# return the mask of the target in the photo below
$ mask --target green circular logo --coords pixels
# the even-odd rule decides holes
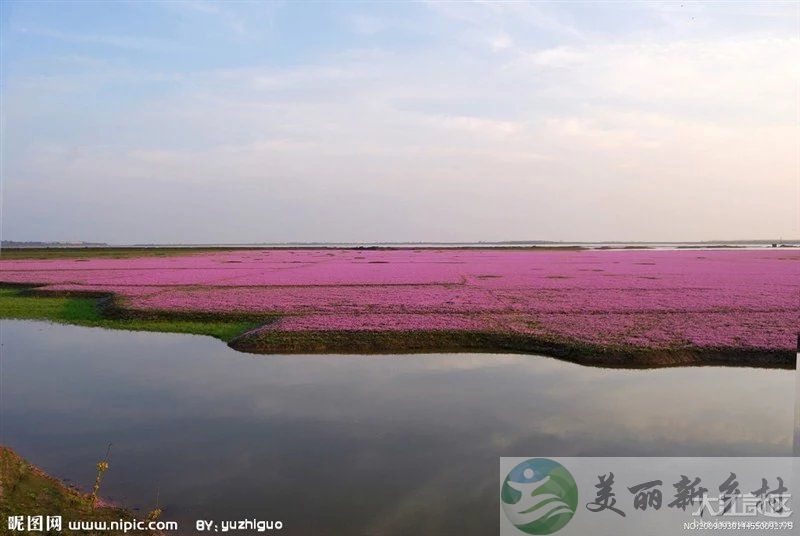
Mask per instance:
[[[578,504],[578,489],[573,477],[561,464],[547,458],[533,458],[520,463],[509,472],[502,485],[500,495],[503,511],[510,522],[525,534],[545,535],[554,533],[566,525],[574,515]]]

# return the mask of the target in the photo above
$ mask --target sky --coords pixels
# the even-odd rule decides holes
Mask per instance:
[[[800,2],[543,3],[473,2],[21,2],[0,2],[2,101],[2,239],[115,243],[231,243],[311,241],[639,240],[648,241],[798,238],[800,227]]]

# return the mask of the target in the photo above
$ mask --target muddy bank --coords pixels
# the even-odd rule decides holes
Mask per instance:
[[[448,331],[325,331],[289,332],[270,329],[258,329],[236,337],[227,344],[235,350],[257,354],[401,354],[424,353],[515,353],[543,355],[587,366],[634,369],[691,366],[737,366],[767,368],[795,369],[795,352],[782,350],[727,348],[655,348],[613,347],[543,339],[520,334]]]

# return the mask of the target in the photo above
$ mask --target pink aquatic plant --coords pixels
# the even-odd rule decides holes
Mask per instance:
[[[291,331],[359,330],[364,331],[417,331],[456,330],[518,333],[603,345],[624,345],[648,348],[687,348],[794,349],[800,321],[800,250],[665,250],[587,251],[481,250],[279,250],[223,251],[179,256],[112,259],[0,260],[0,282],[37,284],[40,292],[106,292],[116,295],[123,306],[133,310],[278,315],[281,319],[264,329]]]

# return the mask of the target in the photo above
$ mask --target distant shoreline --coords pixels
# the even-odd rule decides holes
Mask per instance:
[[[720,243],[716,242],[702,243],[650,243],[646,244],[626,243],[602,243],[542,244],[515,245],[503,243],[468,244],[442,244],[432,243],[420,244],[364,245],[313,244],[301,245],[288,244],[284,245],[220,245],[216,246],[200,245],[147,245],[125,246],[21,246],[0,248],[0,258],[8,260],[25,259],[110,257],[119,258],[142,256],[159,256],[234,251],[277,250],[352,250],[371,251],[411,250],[518,251],[642,250],[664,250],[761,249],[800,249],[800,239],[796,242],[785,243],[750,242],[746,243]]]
[[[101,242],[16,241],[3,240],[0,249],[95,249],[99,250],[112,249],[128,250],[133,249],[267,249],[290,248],[294,249],[321,248],[349,249],[378,248],[452,248],[460,249],[501,248],[564,248],[568,247],[594,249],[608,247],[612,248],[713,247],[737,247],[760,246],[800,247],[800,238],[792,239],[751,239],[684,241],[626,241],[622,240],[594,241],[509,240],[505,241],[426,241],[408,242],[404,241],[354,242],[274,242],[252,243],[150,243],[112,244]]]

